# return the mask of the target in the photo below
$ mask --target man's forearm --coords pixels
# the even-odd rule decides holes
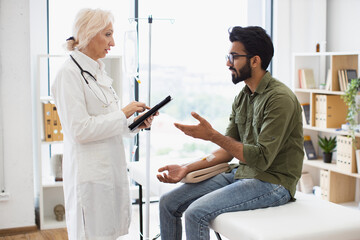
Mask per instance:
[[[222,135],[222,134],[216,131],[214,131],[214,133],[211,138],[210,141],[216,144],[222,148],[226,151],[231,155],[236,158],[240,160],[241,162],[246,163],[245,158],[244,160],[243,150],[244,144],[230,137]]]
[[[188,173],[193,171],[209,167],[222,163],[229,162],[234,157],[231,155],[225,150],[221,148],[211,153],[215,156],[214,157],[211,161],[203,160],[199,160],[195,162],[188,164],[186,164],[187,171]]]

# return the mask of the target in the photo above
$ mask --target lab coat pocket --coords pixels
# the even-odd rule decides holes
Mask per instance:
[[[87,144],[82,144],[79,148],[77,161],[78,163],[78,173],[77,171],[79,183],[90,182],[100,183],[104,184],[108,184],[112,183],[112,173],[111,154],[108,143],[102,142],[95,143]]]
[[[115,226],[114,203],[115,196],[114,195],[114,187],[95,183],[85,183],[78,186],[79,196],[81,196],[80,206],[81,206],[83,229],[84,228],[86,239],[111,239],[108,237],[114,236],[116,232]]]

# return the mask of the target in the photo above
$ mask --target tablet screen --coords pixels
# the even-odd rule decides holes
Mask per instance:
[[[149,117],[154,114],[160,109],[172,100],[171,96],[169,95],[163,100],[155,106],[152,108],[142,116],[135,121],[131,124],[129,126],[130,130],[135,130],[138,126],[142,124],[144,120],[145,120]]]

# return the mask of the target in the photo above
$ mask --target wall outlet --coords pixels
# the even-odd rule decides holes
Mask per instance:
[[[7,192],[1,192],[0,195],[0,201],[8,201],[10,198],[10,194]]]

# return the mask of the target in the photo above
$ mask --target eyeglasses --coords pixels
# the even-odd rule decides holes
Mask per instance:
[[[235,64],[234,63],[234,59],[238,58],[239,57],[246,57],[250,58],[254,56],[252,55],[244,55],[229,53],[231,54],[227,54],[226,56],[226,60],[230,62],[231,65]]]

